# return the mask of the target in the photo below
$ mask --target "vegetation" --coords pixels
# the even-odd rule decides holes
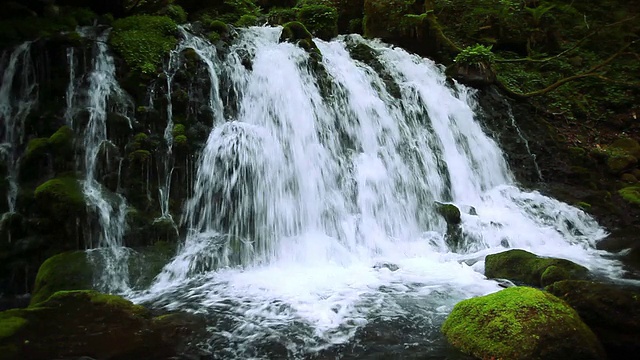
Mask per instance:
[[[536,289],[524,287],[511,287],[490,295],[464,300],[456,305],[442,327],[443,332],[450,343],[465,353],[481,359],[547,359],[551,358],[574,359],[604,359],[605,355],[598,340],[590,329],[583,323],[578,314],[563,301],[548,293]],[[568,343],[580,344],[579,347],[563,345]]]
[[[177,28],[176,23],[170,18],[166,16],[138,15],[116,20],[113,25],[113,31],[109,41],[113,47],[123,58],[130,68],[134,71],[145,75],[149,75],[157,73],[162,61],[177,44],[176,34]]]
[[[93,280],[93,273],[91,265],[85,253],[81,251],[75,251],[58,254],[46,260],[41,266],[36,277],[35,284],[31,299],[31,305],[37,304],[46,300],[58,291],[69,290],[86,290],[92,288]]]
[[[491,46],[477,44],[473,46],[469,46],[465,48],[455,57],[454,61],[459,64],[469,66],[486,66],[492,64],[495,60],[495,56],[491,50]]]
[[[583,279],[588,276],[588,270],[585,268],[568,260],[552,258],[543,258],[523,250],[515,249],[496,254],[488,255],[485,261],[485,275],[490,278],[497,278],[508,279],[522,284],[540,287],[548,285],[559,280],[576,279]]]

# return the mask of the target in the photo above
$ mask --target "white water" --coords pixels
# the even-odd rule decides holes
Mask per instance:
[[[83,183],[83,189],[88,205],[97,218],[97,226],[90,230],[89,248],[95,248],[91,253],[95,255],[94,259],[100,262],[103,272],[95,285],[100,289],[111,292],[122,292],[128,290],[128,251],[123,246],[122,241],[126,226],[126,215],[127,207],[126,200],[119,194],[108,193],[101,185],[96,177],[96,165],[102,149],[108,141],[107,136],[107,111],[115,111],[125,114],[131,103],[126,94],[120,87],[115,77],[115,67],[113,59],[106,44],[110,33],[106,31],[96,37],[95,50],[91,72],[88,76],[88,85],[86,103],[81,105],[89,112],[88,122],[83,130],[83,146],[85,154],[82,166],[85,176]],[[97,29],[88,28],[82,32],[82,36],[92,36],[91,32]]]
[[[217,58],[214,49],[204,41],[190,44],[209,67],[212,83],[222,74],[230,78],[239,102],[239,114],[231,121],[217,120],[201,158],[192,199],[187,203],[184,223],[191,229],[183,247],[149,290],[135,295],[134,299],[175,308],[208,311],[232,324],[215,328],[230,348],[227,357],[253,357],[259,342],[272,340],[284,342],[290,354],[301,354],[350,340],[358,328],[376,319],[396,319],[412,313],[431,324],[461,299],[497,291],[499,286],[483,277],[484,255],[518,247],[539,254],[571,259],[596,271],[615,276],[618,266],[602,257],[593,245],[607,233],[582,211],[536,193],[518,189],[497,144],[483,133],[475,119],[473,94],[463,86],[448,87],[442,69],[433,63],[392,47],[355,36],[330,42],[316,40],[332,85],[320,90],[306,52],[290,43],[278,43],[280,28],[252,28],[244,31],[223,62]],[[435,210],[435,201],[455,204],[463,210],[475,208],[477,215],[462,214],[463,249],[453,253],[445,241],[446,224]],[[401,88],[401,99],[393,98],[385,89],[385,82],[367,65],[350,59],[347,43],[364,43],[373,48],[385,70]],[[216,88],[209,103],[220,115],[222,102]],[[251,71],[241,64],[246,55],[252,59]],[[391,271],[380,264],[396,264],[399,270]]]
[[[0,121],[3,125],[3,131],[0,135],[0,158],[6,162],[8,173],[8,179],[9,188],[7,194],[7,200],[9,212],[14,212],[18,193],[19,157],[19,148],[23,143],[25,120],[32,110],[37,106],[38,96],[38,89],[33,62],[31,58],[31,42],[26,42],[13,50],[7,59],[3,56],[1,76],[2,81],[0,85]]]

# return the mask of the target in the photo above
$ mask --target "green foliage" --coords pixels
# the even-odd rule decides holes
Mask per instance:
[[[176,137],[181,135],[185,135],[185,126],[182,124],[175,124],[172,131],[173,136]]]
[[[295,21],[297,18],[297,13],[295,9],[291,8],[272,8],[267,15],[267,19],[269,23],[274,25],[287,23],[288,22]]]
[[[164,58],[177,44],[176,34],[177,28],[175,22],[168,17],[164,16],[138,15],[116,20],[113,25],[113,31],[109,41],[115,51],[120,54],[131,69],[136,72],[147,75],[155,74],[160,66]]]
[[[338,35],[338,27],[337,23],[338,19],[338,15],[337,10],[333,7],[322,5],[306,5],[299,8],[298,13],[298,19],[301,23],[305,24],[311,33],[320,38],[328,40]]]
[[[539,359],[543,358],[582,359],[603,359],[604,355],[601,346],[592,331],[583,323],[578,314],[563,301],[548,293],[528,287],[512,287],[489,295],[465,300],[457,304],[442,326],[442,331],[450,343],[465,353],[481,359]],[[564,342],[575,345],[570,347],[564,346]],[[540,357],[539,352],[543,352],[545,356]]]
[[[255,26],[258,24],[258,20],[256,16],[254,15],[243,15],[235,22],[235,26],[240,27],[246,27]]]
[[[188,140],[186,136],[184,135],[179,135],[174,138],[174,142],[176,146],[180,147],[184,147],[188,145]]]
[[[463,65],[471,65],[490,64],[495,61],[495,56],[492,50],[492,46],[488,46],[477,44],[473,46],[469,46],[465,48],[458,54],[454,60],[457,63]]]
[[[212,20],[208,19],[203,21],[204,27],[205,25],[206,30],[216,32],[220,34],[224,34],[228,32],[228,26],[223,22],[219,20]]]
[[[619,190],[618,193],[625,201],[636,206],[640,206],[640,186],[630,186]]]
[[[166,15],[178,24],[182,24],[187,22],[187,18],[188,16],[185,10],[181,6],[173,4],[170,4],[158,14],[160,15]]]

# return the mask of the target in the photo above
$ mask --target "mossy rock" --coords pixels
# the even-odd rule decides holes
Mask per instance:
[[[282,33],[280,38],[280,42],[286,41],[291,42],[296,42],[300,40],[312,40],[312,35],[302,23],[297,21],[293,21],[285,24],[283,27]]]
[[[640,288],[625,288],[620,286],[586,281],[574,281],[568,280],[554,283],[545,289],[565,301],[576,310],[585,323],[591,328],[605,348],[609,359],[621,359],[628,358],[629,354],[635,354],[640,353],[640,308]]]
[[[523,287],[512,287],[489,295],[465,300],[457,304],[442,326],[442,331],[449,342],[463,352],[480,359],[541,360],[555,359],[574,360],[598,360],[606,358],[602,346],[594,334],[575,311],[564,302],[551,294],[533,288]]]
[[[640,144],[636,140],[628,138],[622,138],[613,142],[608,148],[619,149],[636,158],[640,158]]]
[[[9,349],[13,351],[0,353],[0,359],[26,359],[35,360],[88,357],[100,359],[164,359],[173,358],[179,355],[193,355],[194,348],[190,349],[188,344],[195,340],[196,333],[199,337],[206,332],[201,318],[182,314],[172,314],[154,318],[147,309],[118,296],[102,294],[94,291],[63,291],[53,294],[45,301],[25,309],[10,310],[0,314],[0,328],[11,328],[12,335],[0,339],[0,349]]]
[[[625,201],[631,204],[636,206],[640,206],[640,186],[630,186],[619,190],[618,193]]]
[[[523,250],[516,249],[486,256],[485,263],[485,275],[489,278],[498,278],[511,280],[517,283],[539,287],[547,286],[557,281],[564,280],[579,280],[586,279],[589,275],[589,271],[584,267],[575,263],[565,259],[549,258],[544,258]]]
[[[31,299],[31,305],[37,304],[47,299],[56,292],[64,290],[88,290],[93,289],[93,268],[85,252],[79,251],[58,254],[48,259],[41,265],[36,277],[35,284]]]
[[[461,213],[458,207],[452,204],[436,203],[436,211],[442,216],[443,216],[447,224],[455,225],[459,225],[461,222]]]
[[[143,289],[151,285],[156,276],[161,273],[163,269],[176,253],[177,246],[177,242],[175,240],[171,241],[158,241],[153,245],[142,248],[138,248],[136,254],[129,257],[129,271],[131,279],[131,283],[133,287]],[[174,226],[170,229],[167,229],[166,233],[172,233],[174,239],[177,237],[177,232]],[[157,236],[162,236],[162,234],[154,234]]]
[[[77,179],[70,177],[59,177],[47,181],[36,188],[34,194],[35,201],[38,205],[38,211],[51,217],[54,219],[66,221],[70,217],[79,217],[84,214],[85,206],[85,198]]]
[[[123,57],[130,69],[139,74],[144,75],[149,75],[156,74],[161,66],[163,60],[177,44],[177,25],[172,19],[166,16],[136,15],[125,18],[116,20],[113,25],[113,30],[109,40],[109,43],[118,54]]]
[[[607,159],[607,166],[609,171],[613,174],[618,174],[635,166],[638,162],[637,158],[631,155],[627,154],[619,154],[611,156]]]

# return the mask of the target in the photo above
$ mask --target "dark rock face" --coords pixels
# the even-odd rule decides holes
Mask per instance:
[[[548,285],[561,280],[574,279],[585,279],[589,273],[587,269],[568,260],[552,258],[543,258],[523,250],[510,250],[505,252],[486,256],[485,264],[485,275],[490,278],[495,278],[506,279],[526,285],[541,287]]]
[[[619,359],[632,358],[640,352],[640,308],[640,288],[624,288],[619,286],[585,281],[576,281],[569,280],[558,282],[548,286],[546,290],[562,299],[575,309],[586,324],[592,329],[603,345],[610,359]]]
[[[186,314],[172,314],[153,318],[148,310],[117,296],[106,295],[91,291],[57,292],[44,302],[26,309],[18,309],[0,313],[0,323],[3,329],[0,333],[1,359],[46,359],[69,358],[85,356],[97,359],[133,359],[137,358],[158,359],[173,359],[177,356],[198,353],[189,343],[206,330],[204,324],[199,318]]]

